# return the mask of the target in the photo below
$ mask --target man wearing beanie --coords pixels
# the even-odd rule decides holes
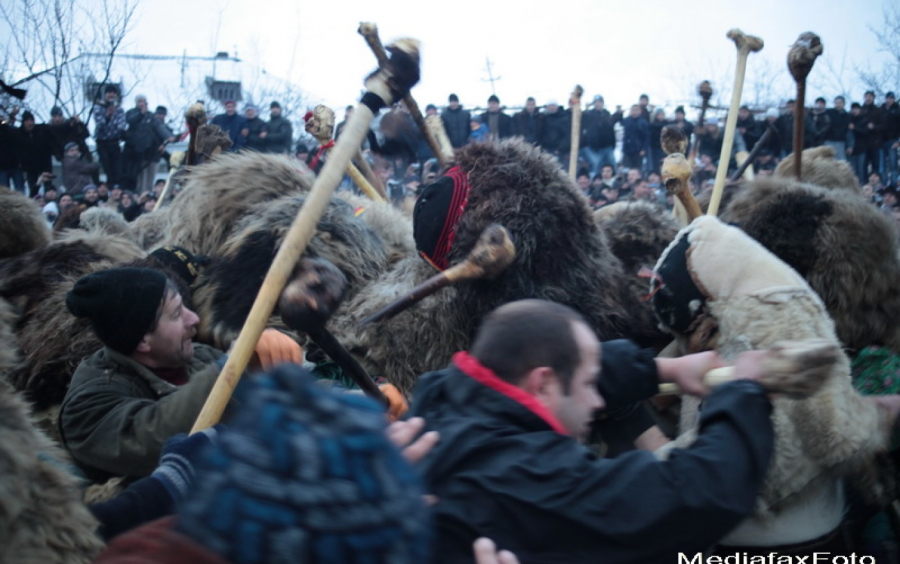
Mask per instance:
[[[277,101],[273,101],[270,105],[270,119],[266,126],[267,134],[266,139],[266,152],[278,154],[290,154],[293,133],[291,121],[282,116],[282,109],[280,105]]]
[[[63,442],[73,457],[92,478],[101,479],[110,476],[147,476],[156,468],[162,446],[168,437],[190,429],[219,372],[223,353],[210,347],[192,342],[199,320],[194,312],[185,307],[174,283],[158,270],[139,268],[115,268],[91,274],[80,279],[67,296],[66,305],[76,317],[87,318],[104,348],[82,361],[75,373],[60,409],[59,427]]]

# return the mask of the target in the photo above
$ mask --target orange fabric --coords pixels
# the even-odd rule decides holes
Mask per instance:
[[[409,409],[408,402],[401,392],[392,384],[382,384],[378,387],[389,401],[388,412],[389,421],[393,422],[399,420]]]
[[[269,328],[264,330],[255,348],[255,353],[263,370],[268,370],[280,364],[287,363],[302,364],[303,360],[303,351],[299,344],[289,336],[275,329]]]

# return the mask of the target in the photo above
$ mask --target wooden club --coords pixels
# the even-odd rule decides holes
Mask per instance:
[[[802,154],[804,146],[805,101],[806,81],[808,75],[812,68],[817,57],[823,53],[823,46],[819,36],[811,32],[806,32],[800,35],[790,49],[787,57],[788,67],[796,85],[797,94],[794,109],[794,129],[793,134],[794,172],[796,179],[801,180],[802,162]]]
[[[765,44],[761,38],[744,34],[740,29],[732,29],[727,33],[727,37],[733,40],[737,47],[737,61],[734,88],[725,128],[724,138],[711,199],[707,214],[713,216],[717,214],[724,188],[733,145],[748,56],[750,52],[759,52]]]
[[[366,79],[366,92],[347,124],[330,157],[325,164],[278,250],[239,336],[234,343],[232,351],[194,425],[192,432],[200,431],[218,422],[247,364],[288,279],[315,232],[316,227],[342,177],[347,164],[358,150],[367,133],[374,116],[380,109],[393,103],[397,94],[401,95],[419,80],[419,49],[417,40],[403,39],[388,47],[392,55],[389,61]]]
[[[578,155],[580,146],[582,109],[581,102],[581,98],[583,94],[583,89],[580,85],[576,85],[570,97],[569,102],[571,114],[571,132],[570,151],[569,174],[570,178],[575,179],[577,174]]]

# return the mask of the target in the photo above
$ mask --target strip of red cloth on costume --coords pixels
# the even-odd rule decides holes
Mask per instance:
[[[458,352],[453,357],[453,363],[464,373],[484,385],[519,403],[542,419],[555,431],[564,435],[569,435],[568,431],[550,411],[533,396],[529,394],[522,389],[499,378],[488,368],[483,365],[474,357],[467,352]]]
[[[451,249],[456,234],[458,222],[464,211],[468,202],[470,187],[466,173],[458,166],[450,169],[445,175],[453,180],[453,195],[446,219],[432,258],[434,264],[444,271],[448,266],[447,258]]]

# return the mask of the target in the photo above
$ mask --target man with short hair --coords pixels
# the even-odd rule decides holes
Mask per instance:
[[[216,115],[212,120],[212,124],[216,125],[229,135],[232,145],[229,150],[236,153],[244,147],[246,142],[245,123],[245,119],[236,112],[237,105],[235,100],[226,100],[224,103],[225,113]]]
[[[432,562],[472,562],[471,549],[474,539],[488,537],[526,562],[674,562],[678,552],[695,555],[715,543],[754,510],[757,493],[766,475],[774,444],[770,402],[763,388],[750,380],[759,376],[760,353],[745,353],[736,360],[736,381],[720,386],[707,396],[696,443],[661,461],[648,451],[634,451],[612,459],[599,459],[583,445],[597,410],[626,407],[656,394],[660,381],[674,381],[691,394],[703,394],[702,375],[720,362],[713,352],[672,359],[654,359],[652,351],[642,351],[626,340],[600,344],[583,317],[565,306],[537,299],[508,303],[487,316],[468,352],[456,353],[449,368],[421,376],[415,392],[411,415],[424,417],[427,429],[438,431],[441,440],[421,464],[427,490],[439,500],[433,507],[437,532]]]
[[[81,362],[75,373],[60,409],[59,424],[62,441],[77,462],[93,477],[148,475],[156,467],[162,445],[170,436],[190,430],[224,362],[224,354],[209,346],[192,343],[200,319],[185,305],[175,284],[160,271],[143,268],[115,268],[93,273],[78,280],[67,296],[66,305],[74,316],[88,319],[103,348]],[[175,252],[175,265],[181,263],[186,276],[197,266],[184,252]],[[299,346],[281,357],[299,360]]]
[[[122,167],[120,142],[124,137],[126,129],[125,113],[119,105],[118,92],[115,86],[109,85],[104,89],[104,98],[93,106],[93,115],[95,126],[94,135],[100,162],[105,173],[107,181],[113,184],[117,184],[121,182]]]
[[[62,163],[63,185],[69,193],[76,195],[80,193],[85,186],[92,183],[92,175],[99,170],[100,164],[83,160],[80,148],[75,142],[69,142],[65,147],[65,155]]]
[[[29,110],[22,113],[22,121],[17,142],[21,165],[27,179],[29,188],[28,196],[33,197],[38,194],[40,185],[37,179],[45,172],[52,172],[53,138],[47,124],[36,124],[34,115]]]
[[[851,117],[845,108],[845,100],[844,96],[837,96],[834,100],[834,107],[827,110],[830,125],[823,144],[833,147],[835,151],[835,159],[841,161],[846,161],[848,154],[848,140],[850,119]]]
[[[495,95],[491,95],[488,99],[488,110],[480,116],[481,122],[488,126],[489,138],[495,140],[500,140],[512,136],[512,118],[503,112],[501,109],[499,98]]]
[[[568,155],[571,143],[570,122],[568,113],[560,107],[556,100],[550,99],[543,112],[540,145],[544,151],[556,157],[561,166],[568,166]]]
[[[246,149],[260,152],[265,152],[266,146],[266,140],[268,133],[265,122],[258,117],[258,108],[253,104],[248,104],[245,109],[245,122],[244,129],[246,132]]]
[[[623,156],[621,165],[626,168],[644,169],[644,159],[648,155],[650,143],[649,122],[642,115],[641,105],[632,105],[630,115],[622,120],[623,130],[623,143],[622,150]]]
[[[526,142],[533,144],[537,144],[541,138],[542,126],[542,116],[537,108],[535,99],[529,96],[526,100],[525,108],[513,116],[513,134],[524,138]]]
[[[63,161],[65,146],[72,141],[78,145],[84,159],[88,162],[93,162],[93,158],[84,140],[90,136],[86,126],[77,115],[73,116],[68,119],[64,117],[62,108],[58,106],[53,106],[50,111],[51,118],[48,125],[54,141],[54,156],[59,162]]]
[[[813,133],[813,139],[809,146],[816,147],[821,146],[824,142],[828,135],[831,127],[830,117],[826,109],[826,101],[823,97],[819,97],[815,100],[811,115],[812,121],[814,126]]]
[[[470,125],[471,117],[469,112],[460,105],[458,96],[455,94],[450,94],[448,98],[448,105],[441,114],[441,118],[448,136],[453,147],[458,148],[462,147],[468,143],[470,132]]]
[[[135,99],[135,107],[126,112],[125,117],[128,128],[125,135],[125,145],[123,155],[124,166],[123,175],[124,183],[127,188],[141,193],[150,189],[154,179],[160,156],[159,150],[161,141],[170,137],[170,133],[156,117],[154,112],[150,114],[147,97],[139,94]]]
[[[858,155],[860,168],[860,183],[865,182],[866,177],[872,172],[882,173],[882,156],[883,136],[885,129],[885,114],[882,109],[875,104],[875,91],[869,90],[864,93],[864,102],[861,106],[858,119],[851,122],[856,134],[856,141],[855,154]]]
[[[282,109],[280,105],[276,100],[270,103],[270,119],[266,125],[266,132],[267,130],[265,149],[267,153],[284,154],[289,154],[292,141],[293,131],[291,122],[282,116]]]

